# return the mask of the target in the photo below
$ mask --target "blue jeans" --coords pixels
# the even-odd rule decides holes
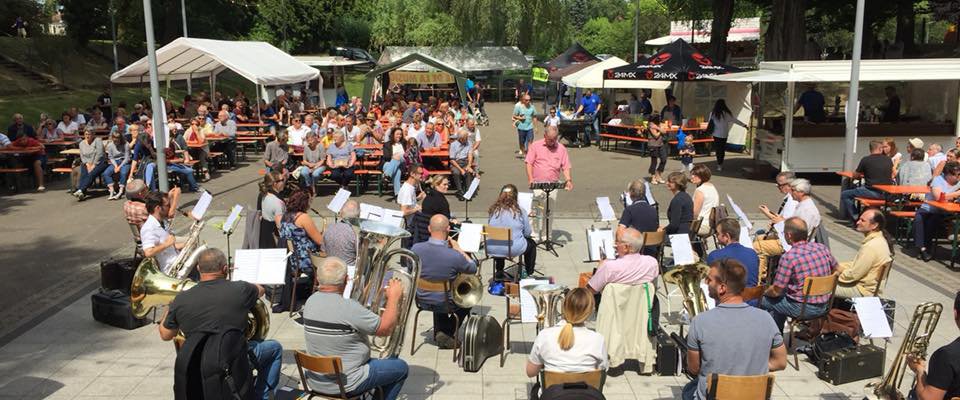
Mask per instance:
[[[186,179],[189,185],[189,191],[196,191],[200,189],[195,179],[194,175],[194,171],[192,168],[182,164],[168,164],[167,168],[168,172],[180,174],[182,176]]]
[[[527,150],[529,143],[533,141],[533,129],[526,130],[518,129],[517,131],[518,133],[519,147],[525,151]]]
[[[398,196],[401,185],[401,175],[402,177],[401,168],[404,162],[401,160],[390,160],[385,163],[382,168],[384,175],[392,179],[393,185],[394,196]]]
[[[300,168],[300,175],[303,180],[305,188],[312,188],[317,181],[319,181],[326,168],[325,166],[321,166],[316,168],[311,171],[310,167],[302,166]]]
[[[102,172],[102,178],[108,186],[114,183],[113,177],[115,173],[114,169],[112,164],[108,164],[107,168]],[[120,168],[119,175],[117,180],[121,185],[125,185],[126,181],[130,168],[130,164],[122,164]]]
[[[840,217],[852,220],[856,220],[858,216],[856,212],[855,203],[855,197],[862,197],[878,199],[882,199],[883,195],[872,190],[864,186],[860,186],[852,189],[842,190],[840,198],[841,202]]]
[[[409,368],[406,362],[402,360],[394,357],[385,359],[370,359],[368,363],[369,367],[369,374],[367,379],[363,382],[352,392],[347,394],[350,396],[355,396],[375,388],[381,388],[384,400],[395,400],[398,396],[404,382],[408,376]]]
[[[272,340],[266,340],[264,341],[248,341],[248,348],[255,356],[254,367],[258,372],[254,388],[256,398],[268,400],[270,393],[275,391],[279,383],[279,379],[282,362],[282,347],[279,342]]]
[[[690,381],[683,386],[681,394],[681,400],[696,400],[696,396],[698,389],[698,378]]]
[[[143,178],[147,186],[152,190],[157,190],[158,183],[154,176],[156,172],[156,164],[153,162],[149,162],[144,166],[143,171]]]
[[[944,225],[945,214],[927,210],[919,207],[916,212],[913,224],[914,234],[914,246],[926,249],[932,251],[933,240],[937,234],[936,229],[940,228]]]
[[[81,175],[78,184],[78,190],[85,192],[87,188],[91,185],[96,177],[104,173],[108,165],[104,159],[100,163],[96,164],[92,170],[88,171],[86,164],[81,164],[80,169]],[[108,184],[113,182],[107,182]]]
[[[795,318],[799,316],[801,311],[802,302],[794,300],[783,294],[781,297],[775,298],[764,297],[762,301],[762,308],[766,310],[770,313],[781,332],[787,317],[791,317]],[[805,311],[805,318],[811,318],[825,314],[827,310],[827,304],[817,304],[807,303]]]
[[[599,120],[597,117],[596,113],[592,114],[587,114],[585,117],[587,120],[585,136],[585,142],[588,147],[591,143],[591,141],[599,142],[600,138],[599,133]]]

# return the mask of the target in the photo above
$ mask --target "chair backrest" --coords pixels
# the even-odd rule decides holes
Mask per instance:
[[[512,259],[513,255],[511,250],[513,245],[512,238],[512,229],[508,227],[495,227],[488,225],[484,225],[483,228],[484,245],[485,249],[489,249],[488,241],[499,241],[506,242],[507,250],[507,257]]]
[[[702,217],[694,219],[691,223],[689,235],[692,242],[697,236],[703,221]]]
[[[586,372],[574,373],[543,371],[542,381],[544,389],[548,388],[553,385],[558,384],[582,382],[598,390],[602,391],[604,376],[604,370],[595,370]]]
[[[504,290],[503,294],[506,296],[519,296],[520,291],[518,283],[512,282],[503,282]]]
[[[643,236],[643,247],[652,246],[658,246],[662,245],[665,239],[666,235],[666,231],[652,231],[648,232],[642,232]]]
[[[893,260],[890,261],[883,265],[878,272],[877,281],[876,286],[872,295],[874,297],[879,297],[881,293],[881,289],[883,285],[886,281],[892,268]]]
[[[724,400],[728,399],[749,400],[761,400],[770,399],[774,380],[774,375],[738,376],[715,374],[708,375],[707,386],[707,399],[712,400]]]
[[[728,211],[724,205],[719,205],[712,208],[710,214],[708,224],[709,222],[710,232],[712,234],[716,234],[716,228],[719,221],[723,219],[728,217]]]
[[[298,349],[295,353],[295,359],[301,379],[301,380],[305,392],[312,392],[308,385],[304,370],[308,370],[321,375],[332,376],[339,386],[341,398],[346,398],[346,392],[341,378],[343,369],[341,357],[337,356],[320,356],[310,355]]]
[[[838,279],[838,274],[835,272],[830,275],[817,277],[811,276],[807,276],[804,281],[803,292],[805,298],[827,295],[832,295],[836,287]]]

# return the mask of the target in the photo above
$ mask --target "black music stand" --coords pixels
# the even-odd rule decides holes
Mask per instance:
[[[541,237],[541,239],[537,244],[538,246],[547,251],[552,253],[555,257],[559,257],[555,247],[565,247],[562,243],[552,240],[551,222],[550,193],[560,188],[548,185],[538,188],[546,194],[546,198],[544,212],[545,225],[544,234],[545,237]]]

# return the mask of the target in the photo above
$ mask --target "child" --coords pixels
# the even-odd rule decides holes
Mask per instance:
[[[545,127],[554,126],[558,126],[560,119],[557,113],[556,107],[551,107],[548,114],[546,116],[543,121]]]
[[[679,152],[680,158],[685,170],[687,171],[691,171],[693,167],[693,158],[695,154],[693,139],[693,135],[687,135],[684,139],[684,145],[680,147]]]

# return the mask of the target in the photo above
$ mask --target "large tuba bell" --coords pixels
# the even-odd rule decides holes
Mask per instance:
[[[702,282],[708,273],[709,268],[705,264],[700,263],[677,266],[663,275],[663,281],[677,285],[683,298],[683,305],[689,315],[690,319],[707,310],[707,304],[705,296],[700,287],[700,282]]]
[[[206,221],[199,221],[195,220],[190,226],[184,246],[179,250],[177,255],[170,267],[167,275],[181,279],[186,278],[194,269],[198,255],[207,248],[206,244],[201,242],[199,237]]]
[[[139,318],[143,318],[155,307],[169,304],[179,293],[196,285],[196,283],[187,279],[174,278],[163,273],[158,269],[155,259],[151,257],[143,260],[138,267],[131,285],[131,307],[133,315]],[[265,339],[269,330],[270,320],[269,309],[266,302],[261,297],[248,315],[248,325],[245,333],[246,339],[259,340]]]
[[[875,385],[873,393],[877,398],[889,400],[901,400],[906,398],[898,389],[904,378],[907,367],[907,356],[911,355],[920,358],[925,358],[929,346],[930,340],[939,320],[943,307],[940,303],[927,302],[917,306],[905,334],[900,348],[890,368],[880,381],[870,385]]]
[[[349,221],[354,228],[359,230],[356,268],[350,297],[378,315],[382,314],[386,301],[384,289],[388,280],[392,278],[399,279],[403,285],[403,295],[400,301],[399,320],[390,336],[369,338],[370,349],[382,359],[399,355],[404,337],[407,318],[416,294],[416,282],[419,277],[421,265],[419,257],[410,250],[401,248],[390,249],[398,240],[408,237],[410,233],[401,228],[378,221],[353,219]],[[407,262],[389,264],[394,257]]]
[[[533,298],[537,307],[537,329],[538,331],[546,327],[551,327],[556,325],[562,317],[562,309],[565,296],[569,289],[565,285],[551,284],[535,284],[522,287],[529,292]]]
[[[451,289],[452,293],[451,297],[454,304],[461,308],[471,308],[479,304],[482,298],[483,292],[483,284],[478,274],[461,273],[453,280]]]

